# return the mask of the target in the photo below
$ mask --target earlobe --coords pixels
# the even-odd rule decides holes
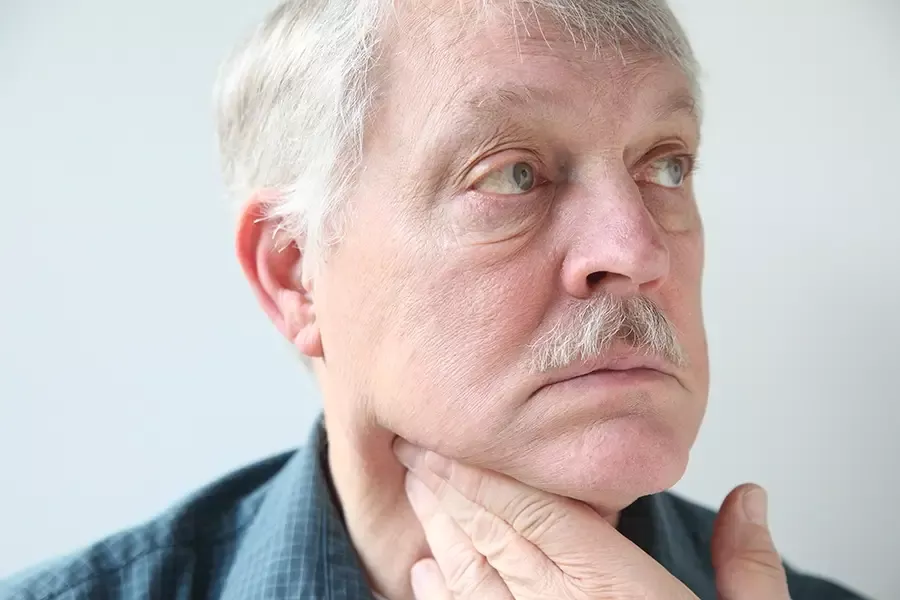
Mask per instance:
[[[315,305],[311,294],[300,284],[302,277],[295,278],[300,289],[283,292],[284,296],[278,304],[283,307],[282,312],[285,325],[284,334],[301,353],[311,358],[323,358],[323,352],[320,331],[316,320]]]
[[[303,354],[311,358],[324,358],[324,353],[321,340],[320,331],[315,321],[315,317],[313,315],[302,328],[301,326],[293,338],[293,345]]]
[[[280,332],[305,355],[315,358],[323,355],[319,328],[316,322],[314,300],[303,284],[301,244],[297,240],[287,239],[278,230],[278,220],[266,218],[265,209],[265,196],[257,195],[246,205],[240,217],[236,238],[236,253],[243,272],[263,309]]]

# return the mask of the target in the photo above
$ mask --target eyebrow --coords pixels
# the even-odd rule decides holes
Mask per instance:
[[[566,94],[564,90],[524,84],[513,84],[475,94],[463,100],[456,100],[463,109],[456,113],[450,126],[442,129],[438,136],[431,140],[429,155],[434,156],[436,152],[444,156],[443,169],[450,168],[450,164],[460,158],[459,154],[464,149],[472,150],[474,146],[506,137],[517,132],[527,134],[527,130],[519,129],[519,117],[528,113],[541,113],[555,108],[571,110],[576,107],[571,96]],[[688,88],[680,88],[661,99],[658,104],[650,109],[648,122],[663,122],[679,115],[687,115],[699,128],[700,118],[698,103]],[[486,126],[493,130],[487,133]]]
[[[698,101],[692,93],[685,89],[681,89],[676,92],[668,96],[656,106],[653,112],[653,120],[658,121],[662,121],[670,118],[680,113],[686,113],[699,125],[702,120],[702,113]]]
[[[545,105],[549,104],[554,105],[564,104],[559,93],[555,90],[523,84],[513,86],[506,86],[493,91],[492,94],[469,98],[465,103],[471,112],[492,112],[498,109],[507,110],[530,108],[538,104]]]
[[[460,120],[468,122],[486,120],[502,121],[509,118],[510,113],[526,110],[533,110],[537,107],[572,107],[571,99],[559,90],[523,85],[507,86],[493,91],[489,94],[470,98],[463,103],[467,109]],[[702,116],[699,104],[694,95],[687,89],[681,88],[661,100],[651,111],[650,121],[663,121],[683,113],[687,115],[699,126]]]
[[[477,145],[518,130],[518,119],[522,114],[545,110],[550,106],[572,106],[570,101],[553,89],[522,84],[487,90],[480,90],[464,99],[451,98],[448,103],[436,112],[449,111],[453,114],[451,123],[447,126],[438,128],[438,135],[430,141],[430,152],[438,152],[445,155],[448,160],[452,158],[449,154],[456,154],[466,148],[466,155]],[[451,109],[456,104],[456,110]]]

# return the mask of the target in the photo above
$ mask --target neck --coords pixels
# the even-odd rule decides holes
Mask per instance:
[[[405,470],[396,460],[391,447],[395,435],[373,424],[362,431],[352,431],[339,427],[328,427],[328,461],[335,490],[342,509],[349,534],[373,590],[388,600],[414,600],[410,580],[410,569],[416,561],[431,555],[421,525],[412,510],[404,491]],[[602,517],[614,526],[618,526],[619,512]]]
[[[413,600],[409,571],[416,561],[430,555],[421,526],[407,500],[404,489],[405,470],[396,460],[391,447],[394,435],[386,430],[373,426],[364,431],[350,431],[340,427],[328,427],[328,462],[336,494],[341,505],[350,537],[369,579],[373,590],[390,600]]]

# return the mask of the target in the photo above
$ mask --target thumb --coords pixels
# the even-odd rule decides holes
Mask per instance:
[[[716,521],[712,541],[712,560],[716,575],[717,589],[721,600],[755,600],[762,598],[777,600],[790,600],[784,567],[772,540],[767,524],[767,495],[764,489],[755,485],[747,484],[738,487],[726,497]]]

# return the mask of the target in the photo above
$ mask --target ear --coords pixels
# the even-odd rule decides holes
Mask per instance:
[[[281,333],[303,354],[312,358],[322,358],[323,352],[320,331],[316,323],[315,307],[311,292],[312,280],[304,285],[307,279],[302,271],[303,259],[302,240],[288,239],[278,227],[278,219],[267,219],[265,208],[268,197],[259,193],[247,203],[240,216],[236,239],[236,253],[243,271],[263,309]]]

